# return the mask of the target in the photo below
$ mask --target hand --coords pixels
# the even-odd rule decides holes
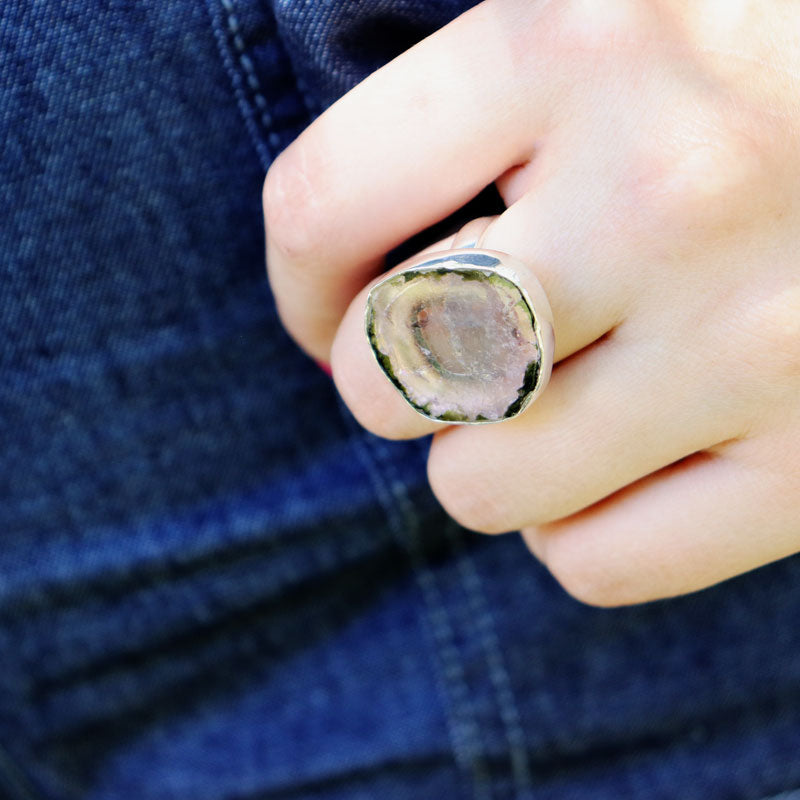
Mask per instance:
[[[264,195],[269,275],[285,327],[310,355],[331,360],[336,385],[357,419],[378,435],[397,439],[434,433],[428,469],[431,486],[449,514],[469,528],[490,533],[520,529],[527,544],[574,596],[599,606],[632,603],[693,591],[800,550],[800,47],[800,12],[794,4],[611,0],[486,0],[364,81],[318,119],[279,157],[267,176]],[[457,427],[427,421],[405,404],[374,363],[362,330],[367,283],[379,273],[385,252],[448,214],[495,180],[508,208],[488,225],[478,246],[510,253],[531,265],[548,294],[554,313],[557,363],[549,386],[529,411],[501,425]]]

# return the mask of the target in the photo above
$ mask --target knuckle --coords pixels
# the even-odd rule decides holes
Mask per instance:
[[[782,182],[779,160],[773,155],[780,147],[764,148],[763,141],[770,133],[759,129],[756,122],[732,118],[731,111],[719,105],[708,104],[700,114],[696,109],[668,107],[656,116],[651,136],[641,137],[639,148],[634,151],[626,177],[630,213],[652,229],[654,221],[672,243],[701,240],[739,235],[771,214],[780,216],[785,195],[780,189]]]
[[[680,152],[673,151],[669,158],[665,152],[649,150],[639,155],[632,182],[635,188],[633,205],[650,218],[666,222],[669,229],[695,227],[702,221],[707,222],[708,214],[718,209],[717,200],[734,190],[741,177],[741,171],[738,179],[734,177],[734,173],[725,169],[724,163],[727,159],[720,145],[698,144],[693,147],[682,147]]]
[[[315,146],[301,136],[274,161],[267,174],[263,185],[262,198],[267,240],[290,261],[303,261],[318,249],[325,234],[326,207],[323,161],[315,151]]]
[[[796,284],[778,291],[771,297],[756,305],[754,322],[751,326],[756,336],[764,345],[761,349],[767,359],[767,367],[774,373],[796,379],[800,378],[800,281]]]
[[[727,398],[726,413],[733,418],[745,417],[739,420],[743,430],[749,430],[761,423],[780,418],[779,409],[796,410],[798,393],[800,389],[800,283],[790,277],[782,284],[774,279],[755,288],[749,281],[729,298],[716,307],[713,320],[704,326],[703,344],[700,352],[708,375],[712,375],[721,396]]]
[[[603,51],[616,42],[632,38],[642,29],[645,16],[641,4],[631,0],[606,0],[601,4],[579,0],[571,0],[562,6],[560,11],[559,38],[573,50],[591,51]]]
[[[583,560],[573,556],[555,555],[548,550],[546,565],[553,576],[567,593],[575,599],[587,605],[604,607],[613,604],[613,596],[604,582],[597,580],[596,569],[589,569]],[[556,553],[564,553],[563,549],[556,548]]]
[[[616,573],[610,566],[579,547],[578,538],[562,534],[545,534],[543,545],[539,547],[538,555],[555,579],[570,596],[584,604],[597,607],[613,607],[640,602],[646,599],[641,593],[638,587]]]
[[[428,461],[428,479],[434,494],[447,513],[462,526],[481,533],[492,534],[506,532],[515,528],[510,520],[507,505],[495,488],[493,481],[473,466],[476,462],[465,458],[447,440],[448,436],[434,438]]]
[[[337,381],[337,386],[347,407],[361,426],[373,434],[382,438],[394,441],[405,440],[416,434],[416,430],[411,430],[405,417],[387,413],[385,407],[377,403],[370,402],[354,392],[342,387],[341,383]]]
[[[749,298],[735,317],[738,334],[734,342],[736,355],[735,363],[746,368],[747,372],[773,396],[783,387],[795,401],[800,380],[800,283],[796,282],[785,286],[776,287],[759,298]]]
[[[603,4],[588,0],[565,0],[559,3],[543,3],[541,9],[530,10],[531,3],[524,3],[525,13],[522,19],[515,18],[509,37],[513,63],[532,75],[547,68],[553,86],[558,86],[559,95],[572,101],[560,103],[565,108],[574,108],[575,99],[582,104],[591,104],[591,98],[584,94],[584,87],[593,81],[575,79],[579,76],[588,78],[609,70],[609,51],[619,51],[621,46],[636,51],[643,49],[652,37],[652,13],[645,4],[630,0],[604,0]],[[532,40],[537,47],[531,47]]]

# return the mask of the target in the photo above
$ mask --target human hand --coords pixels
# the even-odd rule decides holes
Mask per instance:
[[[331,359],[336,386],[359,422],[378,435],[399,439],[434,433],[428,467],[431,486],[447,511],[464,526],[487,533],[519,529],[528,545],[572,595],[595,605],[627,604],[693,591],[800,550],[800,47],[800,12],[792,4],[613,0],[487,0],[369,77],[319,118],[278,158],[266,178],[264,195],[269,276],[284,325],[303,348],[316,358]],[[531,408],[501,425],[455,427],[426,420],[411,409],[382,375],[363,334],[363,314],[368,288],[389,249],[452,212],[494,180],[509,209],[486,226],[478,246],[511,254],[530,265],[550,298],[556,335],[555,369],[549,386]]]

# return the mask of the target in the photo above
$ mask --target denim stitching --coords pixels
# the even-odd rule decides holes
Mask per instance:
[[[215,38],[226,70],[232,82],[237,102],[260,162],[265,171],[269,168],[272,158],[258,132],[256,120],[245,93],[241,74],[237,71],[233,56],[227,44],[227,37],[220,20],[215,9],[215,0],[206,0],[206,5],[210,16]],[[227,10],[230,5],[229,0],[219,0]],[[230,14],[228,14],[228,28],[230,31]]]
[[[253,98],[259,113],[258,119],[263,127],[268,137],[269,144],[276,149],[280,146],[280,138],[275,132],[271,130],[273,122],[272,117],[268,110],[268,104],[262,93],[260,83],[252,59],[246,54],[246,47],[240,31],[239,23],[232,0],[219,0],[226,11],[228,29],[235,47],[239,54],[238,59],[244,72],[246,80],[253,94]]]
[[[446,527],[458,560],[458,565],[471,614],[488,664],[490,680],[495,691],[499,713],[505,731],[514,782],[518,798],[530,797],[532,790],[532,775],[527,749],[527,742],[508,672],[505,665],[491,609],[487,604],[479,575],[472,559],[466,550],[458,527],[453,522]]]
[[[458,721],[448,711],[447,691],[437,678],[455,761],[473,780],[474,796],[479,800],[489,800],[492,796],[489,773],[481,747],[479,727],[471,707],[468,689],[455,642],[455,634],[432,571],[425,562],[419,539],[418,520],[403,484],[394,471],[390,456],[382,446],[376,443],[372,448],[362,438],[353,421],[344,413],[348,426],[355,431],[354,444],[375,489],[378,500],[385,509],[392,533],[408,553],[413,571],[428,611],[427,615],[437,652],[442,662],[442,672],[450,693],[469,718]],[[378,474],[378,466],[384,467],[385,479]]]

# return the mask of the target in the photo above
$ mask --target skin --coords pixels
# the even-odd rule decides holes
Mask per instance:
[[[516,530],[572,596],[598,606],[629,604],[695,591],[800,550],[800,46],[800,9],[782,0],[637,0],[487,0],[370,76],[318,119],[273,163],[264,186],[268,273],[284,325],[302,348],[317,359],[331,360],[335,383],[353,414],[369,431],[393,439],[434,434],[428,466],[430,484],[446,510],[466,527],[488,533]],[[449,426],[417,416],[396,393],[373,360],[362,330],[366,293],[390,249],[453,211],[494,180],[506,202],[506,213],[476,225],[479,246],[510,253],[528,263],[550,297],[556,333],[556,364],[549,388],[523,415],[497,426]]]

